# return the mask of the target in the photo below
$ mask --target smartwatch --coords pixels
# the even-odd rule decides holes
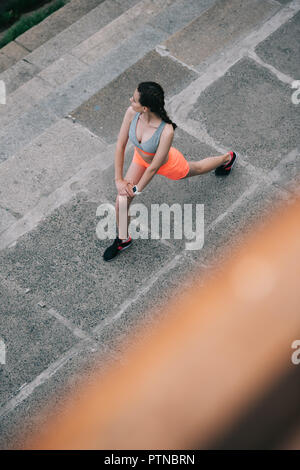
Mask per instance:
[[[136,184],[135,186],[133,186],[132,190],[135,195],[140,194],[142,193],[138,191],[138,188]]]

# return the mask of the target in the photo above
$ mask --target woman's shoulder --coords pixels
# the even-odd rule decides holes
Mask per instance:
[[[125,114],[125,118],[129,120],[131,122],[137,113],[135,112],[131,106],[129,106],[126,111]]]
[[[174,134],[174,129],[172,125],[173,124],[167,123],[166,122],[164,127],[163,130],[164,135],[169,136],[173,136]]]
[[[174,135],[174,129],[171,123],[166,123],[163,129],[160,137],[160,141],[164,141],[169,143],[171,145],[173,141]]]

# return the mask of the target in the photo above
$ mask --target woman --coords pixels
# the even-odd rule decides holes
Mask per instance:
[[[171,121],[165,110],[164,92],[161,86],[154,82],[141,82],[130,99],[131,103],[125,114],[118,138],[115,155],[115,181],[118,193],[116,200],[116,209],[117,225],[119,229],[119,196],[127,196],[127,239],[121,239],[117,236],[113,244],[106,249],[103,256],[105,261],[110,261],[121,251],[127,248],[132,244],[132,240],[128,233],[129,218],[128,213],[129,206],[136,194],[141,193],[156,173],[163,175],[168,178],[176,180],[206,173],[214,169],[217,175],[228,175],[236,160],[236,154],[232,152],[219,156],[210,157],[194,162],[188,162],[181,153],[172,145],[176,124]],[[133,158],[124,179],[123,174],[124,152],[129,138],[136,146]]]

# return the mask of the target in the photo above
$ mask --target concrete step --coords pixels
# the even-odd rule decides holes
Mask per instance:
[[[133,64],[175,31],[183,27],[182,20],[179,13],[185,3],[181,0],[174,3],[174,5],[154,15],[146,25],[142,25],[133,35],[121,42],[119,46],[115,47],[105,56],[98,61],[90,65],[82,72],[66,84],[61,85],[50,91],[49,84],[36,77],[38,88],[45,97],[23,114],[19,115],[16,106],[9,110],[6,118],[11,122],[0,130],[0,140],[1,146],[0,161],[3,161],[23,146],[28,144],[32,139],[41,133],[60,118],[68,114],[79,105]],[[189,15],[184,15],[184,20],[189,22],[197,9],[197,1],[194,0]],[[33,99],[32,94],[23,99],[28,107]],[[157,16],[160,20],[159,28],[155,26]],[[203,11],[203,7],[198,7],[198,11]],[[162,5],[158,0],[154,4]],[[174,19],[170,27],[170,18]],[[133,49],[137,54],[132,54]],[[73,56],[69,59],[73,60]]]
[[[117,47],[119,43],[125,40],[150,21],[155,16],[162,13],[163,10],[170,7],[177,0],[143,0],[127,11],[115,20],[84,41],[76,47],[70,53],[87,64],[91,64],[105,56],[112,48]]]
[[[105,150],[111,143],[114,148],[119,126],[126,108],[129,104],[129,97],[132,92],[132,85],[148,71],[150,63],[156,78],[168,91],[167,98],[171,97],[182,89],[195,78],[195,74],[179,64],[152,51],[144,56],[135,64],[120,74],[99,92],[95,94],[73,113],[76,119],[74,124],[71,119],[58,119],[48,128],[46,123],[44,132],[34,138],[26,145],[9,158],[2,162],[0,169],[0,206],[8,212],[18,220],[31,211],[40,200],[44,204],[54,191],[67,181],[76,171],[76,164],[91,160],[95,152],[99,152],[99,162],[102,158],[101,153],[104,144]],[[103,153],[104,163],[108,161],[113,165],[113,155],[107,152]],[[7,218],[3,222],[3,231],[15,221]],[[108,97],[110,102],[110,113],[105,112],[105,103]],[[102,103],[100,110],[95,109],[97,101]],[[97,123],[95,133],[92,125],[93,121]],[[97,90],[99,86],[99,80],[97,80]]]
[[[5,109],[0,110],[0,125],[4,127],[13,119],[30,108],[35,103],[39,101],[61,85],[64,85],[84,71],[88,69],[88,65],[97,61],[109,53],[111,49],[118,46],[121,42],[131,36],[137,30],[136,23],[139,29],[151,19],[155,15],[175,2],[175,0],[168,0],[167,2],[162,0],[143,0],[112,21],[105,25],[98,31],[87,39],[77,46],[78,40],[78,35],[76,29],[73,34],[73,39],[75,46],[63,54],[59,58],[39,72],[32,78],[19,87],[12,93],[7,92],[7,101]],[[32,56],[26,59],[32,63]],[[50,49],[47,58],[51,57],[51,50]],[[104,10],[106,3],[100,6]],[[51,44],[46,43],[45,48],[47,45],[51,49]],[[57,37],[57,43],[62,39]],[[61,52],[65,49],[59,46]],[[37,72],[39,66],[35,63]],[[110,17],[106,15],[106,21]],[[90,34],[90,28],[87,33]]]
[[[83,16],[103,2],[105,0],[72,0],[69,3],[55,12],[40,23],[30,29],[2,48],[0,50],[0,74],[46,42],[77,21]]]
[[[205,250],[191,252],[186,255],[178,240],[172,241],[173,246],[168,246],[157,239],[136,240],[130,250],[121,255],[111,264],[102,262],[102,254],[110,240],[98,241],[95,232],[98,204],[108,200],[112,202],[113,189],[110,183],[113,175],[111,166],[101,173],[95,172],[88,177],[76,195],[52,212],[33,229],[18,240],[14,249],[5,249],[1,251],[0,275],[16,284],[21,291],[8,294],[9,304],[14,306],[15,313],[9,308],[9,322],[3,330],[11,342],[16,335],[16,307],[22,300],[22,292],[30,286],[31,292],[29,297],[36,306],[36,299],[42,299],[46,306],[44,317],[52,325],[49,311],[54,309],[63,318],[89,335],[104,340],[102,333],[109,317],[127,335],[138,311],[144,317],[146,307],[154,307],[152,300],[159,306],[170,297],[170,288],[183,289],[184,275],[191,274],[194,260],[197,265],[210,261],[212,256],[225,254],[222,247],[232,235],[234,229],[236,234],[249,219],[245,215],[251,205],[251,219],[253,223],[260,213],[262,218],[268,210],[265,206],[281,196],[280,191],[272,186],[261,188],[255,178],[240,168],[236,179],[220,182],[211,174],[202,179],[201,184],[196,180],[185,181],[180,189],[180,182],[171,182],[162,189],[161,181],[157,180],[143,200],[147,207],[150,203],[173,202],[175,192],[177,202],[204,203],[207,210]],[[3,394],[5,401],[12,395],[16,396],[19,388],[24,382],[29,383],[43,370],[35,366],[37,362],[32,359],[33,367],[28,367],[21,383],[19,376],[9,384],[5,382],[7,388]],[[235,214],[229,214],[227,221],[220,223],[221,215],[235,204]],[[19,349],[25,349],[29,338],[22,334],[17,343]],[[34,358],[43,351],[37,346],[29,349],[28,356]],[[250,191],[254,184],[256,189],[249,192],[249,197],[242,199],[246,187]],[[64,348],[58,350],[61,354],[71,347],[68,341]],[[13,373],[14,362],[9,364],[8,375]],[[43,325],[38,322],[36,334],[40,334]],[[227,255],[237,247],[231,245],[227,250]],[[49,353],[49,365],[54,361],[53,355]],[[127,272],[118,282],[120,272]],[[22,330],[26,328],[26,323],[21,322]],[[189,136],[180,135],[189,142]],[[57,336],[61,342],[64,333]],[[110,334],[111,341],[114,335],[112,330]],[[26,303],[26,313],[30,308]],[[122,316],[121,324],[117,321]],[[203,147],[197,150],[206,151]],[[155,200],[155,194],[160,196]]]
[[[239,0],[219,0],[200,16],[196,18],[184,28],[173,35],[164,42],[166,49],[172,56],[199,71],[215,60],[215,56],[220,53],[223,49],[239,41],[278,11],[281,7],[278,3],[271,0],[245,0],[242,2]]]
[[[22,66],[21,83],[13,76],[14,80],[10,79],[7,72],[7,77],[1,76],[7,83],[7,103],[5,108],[0,109],[0,124],[2,128],[8,123],[47,95],[55,88],[71,79],[87,68],[85,63],[98,60],[122,40],[132,34],[136,28],[134,22],[140,26],[148,22],[172,33],[185,24],[212,4],[212,0],[200,2],[193,0],[186,14],[179,14],[184,6],[182,1],[163,2],[163,8],[157,15],[154,10],[158,10],[162,2],[155,2],[151,1],[138,3],[139,8],[131,8],[129,12],[116,19],[77,46],[67,52],[43,70],[39,71],[40,63],[35,63],[32,56],[25,58],[31,63],[23,62]],[[47,56],[48,61],[52,53],[51,43],[49,40],[45,47],[49,47],[49,51],[43,51],[43,56]],[[73,44],[78,43],[78,33],[76,29],[73,39]],[[153,21],[149,20],[152,11]],[[63,39],[60,33],[59,40]],[[59,47],[62,52],[65,48]],[[102,9],[107,4],[102,4]],[[40,54],[38,49],[35,54]],[[69,30],[63,33],[68,34]],[[16,91],[11,91],[18,87]],[[87,33],[90,34],[90,28]]]
[[[99,153],[99,162],[104,158],[103,165],[112,164],[113,156],[107,151],[101,155],[103,147],[107,148],[107,142],[115,144],[115,135],[112,131],[111,123],[107,121],[99,137],[86,129],[86,122],[84,127],[67,119],[57,120],[40,135],[38,135],[30,142],[18,151],[10,158],[3,162],[0,168],[0,205],[4,215],[0,229],[2,233],[11,227],[14,234],[20,233],[14,224],[28,215],[30,220],[36,220],[36,216],[30,215],[39,202],[43,207],[39,213],[44,215],[45,206],[54,210],[50,202],[53,194],[72,177],[73,173],[76,174],[78,165],[88,160],[93,161],[94,152]],[[124,98],[129,102],[124,89],[125,77],[132,87],[132,82],[129,78],[136,68],[141,74],[149,68],[149,61],[151,61],[153,71],[160,82],[168,81],[168,92],[169,96],[179,91],[196,76],[181,65],[162,57],[157,53],[152,51],[139,61],[120,75],[118,79],[123,83],[122,87],[117,86],[117,93],[113,94],[119,101]],[[173,80],[165,78],[166,66]],[[123,114],[118,108],[119,117],[114,120],[118,123]],[[76,188],[71,180],[72,189],[71,196]],[[99,86],[98,74],[96,74],[97,86],[97,91]],[[111,104],[112,117],[114,112],[115,106]],[[61,202],[65,199],[66,190],[64,190]],[[107,124],[111,135],[106,135]],[[113,82],[108,89],[110,90],[115,86]],[[23,228],[28,227],[28,223],[24,223]],[[38,119],[41,123],[41,114]],[[57,202],[57,195],[54,200]]]
[[[216,55],[226,46],[238,40],[276,11],[280,7],[271,0],[259,3],[258,8],[252,12],[251,1],[247,0],[239,9],[237,0],[227,0],[223,2],[218,1],[217,3],[211,1],[201,2],[201,9],[197,1],[198,9],[193,8],[193,21],[178,31],[165,42],[164,46],[172,56],[197,70],[206,66],[209,61],[213,61]],[[139,4],[90,37],[43,71],[12,95],[6,107],[6,114],[1,116],[0,122],[3,126],[51,92],[50,86],[55,87],[67,82],[86,69],[86,63],[91,63],[98,60],[116,45],[116,41],[129,36],[134,30],[134,17],[139,25],[152,2],[140,2]],[[161,12],[148,24],[157,25],[165,30],[168,26]],[[225,24],[217,39],[211,32],[216,30],[218,24]],[[174,17],[174,10],[166,3],[170,23]],[[184,10],[182,2],[178,2],[172,6],[177,8],[176,12],[179,17],[179,7]],[[199,41],[203,47],[198,48]],[[190,61],[193,56],[195,64]],[[226,23],[222,22],[226,15]],[[188,12],[191,13],[191,5]],[[145,18],[146,23],[149,18]],[[181,54],[181,49],[185,54]],[[186,21],[191,18],[185,18]]]
[[[118,16],[138,2],[140,0],[106,0],[81,17],[76,21],[60,32],[56,32],[52,38],[43,43],[12,66],[0,74],[0,80],[4,80],[7,85],[7,93],[8,95],[35,76],[42,70],[57,60],[71,49],[103,27],[108,24]]]
[[[0,170],[0,206],[12,215],[17,220],[22,217],[40,201],[44,200],[74,174],[81,163],[96,156],[102,161],[101,153],[108,148],[102,140],[88,131],[89,130],[79,125],[73,124],[71,120],[63,119],[53,125],[31,143],[2,164]],[[6,222],[2,219],[0,227],[0,232],[7,228]],[[105,157],[109,158],[106,152],[103,156],[103,165],[105,165]]]
[[[299,134],[298,107],[291,102],[291,88],[265,67],[242,53],[256,46],[288,19],[290,7],[284,7],[285,15],[279,15],[264,28],[253,24],[254,41],[241,42],[239,53],[230,61],[217,61],[218,75],[214,75],[209,68],[205,72],[184,64],[182,59],[158,53],[153,49],[196,17],[187,20],[189,7],[176,11],[177,1],[170,8],[118,46],[66,85],[62,85],[9,128],[7,135],[1,134],[2,146],[10,157],[0,167],[0,210],[6,217],[0,237],[0,285],[4,310],[2,331],[8,346],[8,359],[0,392],[3,405],[0,411],[0,424],[5,431],[0,438],[0,447],[8,446],[17,429],[24,434],[43,425],[43,420],[34,419],[35,412],[39,412],[51,396],[60,401],[57,389],[68,382],[73,389],[80,372],[87,369],[81,358],[91,363],[92,350],[115,353],[119,348],[119,338],[127,336],[142,318],[153,324],[153,310],[181,290],[195,266],[209,266],[213,261],[221,262],[235,251],[238,245],[232,241],[234,237],[271,214],[275,203],[280,199],[288,203],[291,194],[285,185],[299,173],[299,153],[295,147]],[[150,210],[151,204],[204,204],[205,242],[203,249],[186,252],[183,240],[136,240],[131,248],[111,263],[104,263],[101,255],[111,241],[97,239],[96,228],[98,222],[97,209],[104,202],[114,203],[116,192],[113,182],[115,137],[132,89],[140,79],[151,79],[162,83],[167,93],[166,109],[172,100],[175,109],[183,107],[185,119],[178,119],[179,112],[171,116],[179,126],[175,134],[174,146],[182,151],[190,161],[225,152],[227,146],[236,148],[241,158],[229,177],[219,179],[212,173],[180,181],[172,181],[158,175],[136,203],[144,203]],[[287,44],[291,33],[288,27],[277,32],[275,43],[271,38],[258,49],[266,57],[283,43]],[[238,44],[240,38],[228,30],[227,57],[233,53],[232,43]],[[124,175],[132,158],[132,145],[126,151]],[[212,55],[223,53],[222,44],[212,45]],[[77,122],[61,118],[67,112],[71,112]],[[294,48],[287,53],[291,61],[298,55]],[[212,22],[211,38],[218,30],[217,25]],[[234,116],[229,120],[227,111],[234,109]],[[191,34],[189,47],[200,47],[193,43]],[[105,366],[107,360],[102,356],[99,362]],[[44,302],[43,316],[38,304]],[[174,24],[169,15],[171,10],[174,14]],[[160,310],[157,320],[164,314]]]
[[[53,125],[40,136],[37,135],[34,141],[4,163],[1,168],[1,185],[4,189],[0,199],[0,206],[4,213],[2,231],[7,228],[33,208],[40,199],[44,199],[72,176],[72,171],[81,160],[80,153],[73,153],[72,141],[79,141],[79,149],[84,148],[85,133],[78,126],[79,134],[75,140],[71,121],[63,120],[56,120]],[[127,96],[125,92],[128,86],[128,96],[133,91],[129,88],[138,78],[137,71],[143,76],[149,68],[150,63],[157,80],[168,90],[168,98],[172,98],[172,93],[177,93],[196,77],[184,66],[156,53],[152,52],[129,69],[125,71],[88,100],[72,114],[80,123],[87,127],[100,138],[99,145],[104,146],[108,143],[114,143],[122,117],[121,109],[126,107]],[[110,103],[110,120],[107,115],[104,108],[93,112],[97,102],[104,103],[108,99]],[[59,177],[57,177],[57,170],[56,166],[58,161],[62,163]],[[175,86],[173,89],[172,80],[163,77],[168,69],[167,77],[173,77]],[[53,148],[58,150],[58,157],[53,159]],[[91,122],[96,122],[98,129],[92,129]],[[30,173],[26,175],[26,168],[32,168]],[[115,90],[121,90],[118,94]],[[93,155],[92,151],[87,155]]]

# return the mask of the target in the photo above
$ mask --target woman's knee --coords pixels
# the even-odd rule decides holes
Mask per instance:
[[[198,162],[188,162],[189,164],[189,171],[185,178],[198,175],[202,173],[203,169],[203,166],[201,161],[196,161]]]

